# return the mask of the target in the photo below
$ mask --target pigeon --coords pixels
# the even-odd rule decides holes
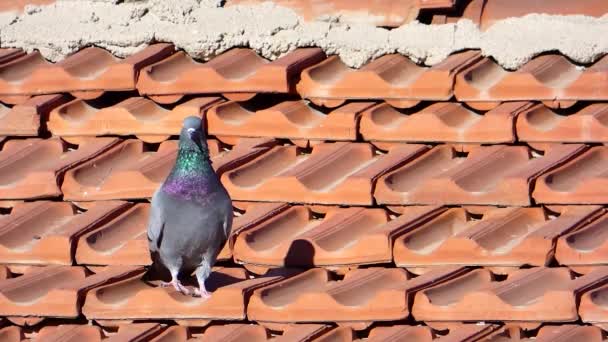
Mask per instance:
[[[209,154],[201,119],[193,115],[184,119],[180,135],[176,161],[170,173],[154,194],[151,201],[151,207],[147,232],[150,251],[155,264],[160,263],[159,267],[163,266],[171,273],[171,281],[161,283],[162,287],[171,286],[183,294],[206,298],[210,296],[205,287],[205,281],[209,276],[218,254],[226,242],[231,231],[233,214],[232,201],[211,165]],[[199,287],[192,292],[180,282],[179,276],[185,273],[189,275],[195,272]]]

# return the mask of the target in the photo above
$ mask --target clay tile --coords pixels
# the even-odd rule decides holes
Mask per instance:
[[[604,325],[608,324],[608,284],[607,284],[590,291],[582,295],[579,308],[579,313],[583,322]]]
[[[266,153],[244,165],[222,175],[222,181],[233,199],[238,200],[245,200],[335,204],[368,205],[372,203],[371,193],[375,179],[380,175],[392,169],[396,166],[416,156],[427,148],[421,145],[403,145],[391,150],[388,154],[380,155],[375,154],[370,144],[361,143],[339,143],[321,144],[314,146],[311,154],[300,154],[295,146],[276,146]]]
[[[238,213],[233,219],[233,223],[230,235],[227,243],[218,255],[218,260],[226,260],[232,258],[234,245],[238,236],[243,232],[245,232],[254,227],[261,224],[288,209],[290,206],[284,203],[253,203],[246,207],[243,214]]]
[[[267,152],[278,143],[276,140],[268,138],[242,138],[230,151],[221,151],[216,155],[211,157],[212,165],[218,175],[240,166]]]
[[[608,62],[608,58],[604,57],[596,62],[590,67],[582,68],[567,60],[565,56],[553,54],[536,57],[517,70],[511,72],[504,69],[490,58],[485,58],[472,65],[458,74],[456,78],[454,92],[457,99],[464,102],[484,101],[488,102],[529,100],[554,101],[604,100],[608,99],[608,82],[605,69]]]
[[[11,11],[16,11],[23,12],[25,5],[45,5],[54,3],[57,0],[11,0],[9,1],[4,1],[0,3],[0,12]],[[1,49],[4,50],[18,50],[16,49]]]
[[[303,100],[294,100],[292,101],[285,101],[270,107],[252,108],[246,103],[231,101],[214,106],[206,114],[210,134],[226,136],[261,137],[270,137],[324,141],[357,140],[357,130],[356,125],[359,114],[374,104],[370,102],[358,102],[350,103],[334,110],[328,111],[322,111]]]
[[[15,48],[3,48],[1,49],[0,50],[0,65],[4,64],[8,62],[24,55],[26,54],[23,50]]]
[[[605,341],[604,335],[599,327],[572,325],[560,325],[558,326],[545,326],[540,329],[534,341],[542,342],[559,341],[583,341],[596,342]]]
[[[242,48],[234,48],[216,57],[205,63],[199,63],[195,61],[184,52],[178,52],[167,58],[144,69],[139,78],[137,88],[141,94],[152,95],[178,95],[202,93],[287,93],[293,91],[294,83],[299,77],[301,70],[322,60],[326,55],[318,48],[303,48],[297,49],[280,58],[273,61],[269,61],[257,55],[253,50]]]
[[[98,326],[88,325],[80,325],[74,324],[72,325],[46,326],[41,329],[37,336],[36,340],[42,341],[63,342],[94,341],[102,342],[102,331]]]
[[[226,325],[222,325],[209,327],[201,337],[189,341],[215,341],[238,342],[248,342],[267,341],[271,340],[276,342],[299,341],[309,341],[322,334],[331,327],[324,325],[306,324],[288,325],[282,333],[282,335],[272,338],[265,328],[259,325],[247,324],[230,324]]]
[[[25,335],[22,330],[21,327],[15,326],[10,326],[0,329],[0,341],[11,342],[16,342],[25,341]]]
[[[176,157],[177,141],[168,141],[161,143],[157,151],[145,151],[143,141],[132,139],[127,140],[107,151],[101,155],[73,169],[66,173],[62,188],[65,200],[81,201],[146,198],[150,197],[172,168]]]
[[[181,326],[170,326],[162,332],[157,336],[149,340],[151,342],[168,342],[185,341],[188,339],[189,335],[187,327]]]
[[[44,95],[31,98],[24,103],[10,107],[0,103],[0,136],[36,136],[39,132],[41,124],[41,120],[46,120],[48,113],[55,107],[67,102],[68,97],[63,95]]]
[[[581,204],[603,204],[608,202],[606,192],[602,190],[605,189],[608,181],[608,175],[605,171],[608,164],[608,147],[601,146],[591,148],[581,155],[558,168],[541,176],[537,181],[534,189],[533,196],[537,203]]]
[[[88,140],[80,145],[76,150],[67,151],[63,143],[58,138],[44,140],[40,139],[10,140],[5,142],[0,153],[0,185],[3,189],[0,196],[4,199],[28,199],[52,197],[61,195],[58,182],[66,170],[92,158],[118,143],[118,139],[110,138],[101,138]]]
[[[72,255],[78,236],[111,219],[112,216],[128,207],[128,203],[114,202],[99,202],[87,211],[83,213],[77,213],[75,208],[68,202],[59,202],[37,201],[21,203],[15,206],[9,215],[0,216],[0,263],[21,264],[56,264],[71,265],[73,261]]]
[[[120,267],[110,268],[100,273],[87,277],[84,268],[75,266],[46,266],[48,267],[35,268],[20,277],[0,281],[0,315],[7,316],[61,317],[74,318],[80,314],[80,299],[91,289],[112,280],[120,279],[143,270],[133,267]]]
[[[119,326],[118,332],[105,339],[104,338],[104,342],[140,342],[149,341],[163,331],[163,329],[160,324],[152,323],[139,323],[137,324],[133,324],[123,325]]]
[[[407,317],[409,313],[408,300],[414,293],[432,284],[440,283],[465,271],[460,268],[442,268],[409,280],[408,274],[402,269],[367,268],[349,271],[342,280],[335,280],[326,270],[315,268],[275,284],[269,285],[255,291],[250,300],[247,311],[248,319],[263,322],[318,322],[361,323],[375,321],[399,320]]]
[[[533,322],[565,322],[578,320],[577,301],[583,293],[608,281],[608,268],[604,267],[573,280],[568,268],[554,268],[537,267],[513,272],[505,281],[494,281],[490,272],[484,269],[477,269],[458,278],[450,280],[417,293],[413,306],[413,315],[418,320],[431,322],[436,321],[510,321]]]
[[[216,268],[206,283],[207,288],[212,294],[209,300],[190,296],[185,296],[172,288],[164,288],[156,286],[156,282],[145,281],[141,280],[141,273],[124,280],[111,283],[88,292],[83,308],[83,312],[88,319],[101,320],[126,320],[135,319],[139,320],[156,319],[191,320],[240,320],[245,318],[245,312],[246,298],[251,291],[261,286],[280,280],[281,276],[247,279],[245,270],[238,268]]]
[[[603,215],[594,220],[587,220],[586,224],[581,228],[573,232],[559,238],[556,249],[556,258],[561,265],[576,266],[584,266],[608,264],[608,215]]]
[[[601,0],[593,0],[577,1],[573,2],[569,0],[540,0],[535,1],[521,0],[512,0],[508,1],[494,0],[490,0],[485,3],[481,25],[482,29],[484,30],[501,20],[514,17],[522,17],[531,13],[540,13],[552,15],[583,15],[595,17],[600,17],[608,12],[608,2]]]
[[[506,103],[485,113],[479,113],[454,102],[439,102],[420,109],[399,110],[386,103],[379,104],[364,111],[361,117],[360,128],[361,134],[365,140],[376,141],[417,142],[433,142],[490,143],[512,142],[516,140],[513,128],[514,117],[523,110],[532,105],[525,102]]]
[[[326,266],[383,263],[392,261],[392,252],[390,247],[395,236],[411,229],[416,224],[443,211],[436,207],[408,207],[400,217],[390,220],[389,215],[382,209],[353,208],[335,209],[327,212],[323,218],[318,218],[310,207],[294,206],[282,212],[260,224],[239,234],[236,241],[234,252],[235,262],[272,266]]]
[[[174,50],[173,45],[162,43],[149,46],[142,51],[124,59],[117,58],[107,51],[97,47],[89,47],[83,49],[55,64],[47,62],[38,51],[29,54],[0,65],[0,94],[7,95],[18,95],[47,94],[65,92],[70,92],[74,95],[86,98],[97,98],[105,91],[119,91],[135,89],[136,80],[140,69],[172,54]]]
[[[303,71],[301,80],[297,86],[298,93],[303,97],[307,98],[318,104],[332,106],[347,99],[381,99],[398,102],[405,100],[411,101],[428,100],[449,100],[452,96],[454,77],[457,72],[480,58],[479,52],[469,51],[451,55],[444,61],[432,67],[419,66],[406,57],[398,54],[386,55],[372,61],[359,69],[348,68],[337,56],[331,56],[324,61]]]
[[[595,215],[602,209],[598,206],[567,208],[560,216],[551,218],[540,208],[507,208],[490,210],[481,218],[470,215],[464,208],[453,208],[445,212],[396,239],[394,246],[394,258],[397,265],[403,267],[420,267],[452,264],[461,265],[512,266],[532,265],[539,266],[547,265],[552,259],[554,246],[559,236],[572,230]]]
[[[107,107],[99,106],[91,102],[80,99],[76,99],[54,109],[50,114],[48,125],[49,130],[55,135],[65,137],[95,136],[108,135],[135,135],[142,140],[153,143],[163,141],[179,133],[184,118],[193,115],[199,116],[205,109],[214,104],[223,101],[218,97],[199,97],[180,104],[171,109],[167,109],[144,97],[131,97],[117,104]]]
[[[608,142],[608,104],[602,103],[595,103],[586,106],[574,112],[569,110],[566,114],[547,107],[541,104],[538,104],[524,111],[518,116],[516,128],[519,141],[534,142]]]
[[[3,265],[0,265],[0,281],[6,279],[10,277],[11,273],[8,267]]]
[[[334,17],[339,16],[340,22],[352,24],[363,24],[372,25],[380,27],[397,27],[415,20],[418,16],[420,8],[439,8],[450,7],[453,0],[383,0],[371,2],[364,0],[336,0],[319,2],[304,0],[273,0],[272,2],[279,6],[290,8],[294,11],[306,21],[312,21],[324,18],[328,16]],[[253,4],[258,4],[264,2],[260,0],[231,0],[226,2],[226,7],[234,5]]]
[[[457,152],[452,146],[442,145],[434,148],[413,161],[381,177],[376,184],[375,197],[379,204],[484,204],[517,206],[530,204],[531,183],[542,173],[548,171],[584,150],[584,145],[556,145],[551,147],[543,157],[533,158],[527,147],[498,145],[477,147],[466,153]]]
[[[150,205],[147,203],[139,203],[123,211],[109,219],[95,229],[80,237],[78,241],[75,258],[77,263],[81,265],[150,265],[151,263],[146,232],[149,215],[149,209]]]

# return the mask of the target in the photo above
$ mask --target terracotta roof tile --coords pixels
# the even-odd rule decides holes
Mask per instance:
[[[293,206],[260,224],[239,234],[235,245],[234,256],[236,262],[273,266],[335,266],[357,264],[385,263],[392,261],[391,245],[395,235],[409,230],[419,222],[441,211],[438,207],[407,207],[400,217],[390,219],[388,213],[382,209],[352,208],[337,208],[328,211],[322,219],[316,218],[312,208],[301,206]]]
[[[501,145],[472,148],[467,156],[459,156],[455,149],[447,144],[434,148],[415,160],[381,177],[376,184],[375,197],[379,204],[466,204],[505,205],[514,206],[531,204],[530,193],[533,182],[539,175],[564,162],[584,150],[583,145],[554,145],[542,157],[532,158],[529,150],[522,146],[507,146]]]
[[[546,326],[541,328],[538,333],[535,340],[539,342],[562,341],[584,341],[595,342],[606,341],[605,333],[603,333],[599,327],[571,325],[561,325],[559,326]]]
[[[57,264],[70,265],[74,262],[72,256],[78,236],[109,220],[119,212],[127,208],[127,203],[115,202],[97,202],[94,206],[84,213],[78,213],[75,207],[69,203],[65,202],[35,201],[18,204],[14,207],[9,215],[0,216],[0,262],[15,264]]]
[[[535,322],[569,322],[578,320],[577,299],[585,292],[608,281],[608,268],[599,268],[592,272],[573,280],[567,268],[553,268],[537,267],[513,272],[505,281],[494,281],[489,271],[482,269],[474,270],[460,277],[429,288],[417,293],[413,306],[413,315],[419,321],[512,321]]]
[[[189,336],[189,332],[187,327],[181,326],[170,326],[162,332],[157,336],[149,340],[151,342],[169,342],[184,341],[188,340]]]
[[[608,142],[608,104],[604,103],[592,103],[574,112],[569,111],[567,115],[547,107],[541,104],[538,104],[524,111],[518,116],[516,129],[519,141],[531,142]]]
[[[102,341],[102,337],[103,335],[101,330],[98,326],[88,325],[81,325],[73,324],[71,325],[47,326],[42,328],[36,336],[36,340],[44,341],[61,342],[93,341]]]
[[[521,102],[506,103],[492,110],[482,113],[467,108],[460,103],[452,102],[436,102],[426,107],[401,110],[397,109],[386,103],[379,104],[364,111],[361,117],[360,130],[363,139],[371,141],[421,142],[493,143],[515,142],[515,133],[513,129],[514,118],[522,111],[531,106],[531,103]]]
[[[440,8],[451,7],[453,4],[453,0],[382,0],[371,2],[363,0],[334,0],[321,2],[304,0],[271,0],[277,5],[290,8],[307,21],[311,21],[317,19],[329,16],[340,16],[340,22],[354,24],[364,24],[385,27],[397,27],[410,22],[416,19],[421,8]],[[228,0],[225,6],[262,3],[265,1],[259,0]]]
[[[533,194],[533,196],[537,203],[583,204],[603,204],[608,202],[608,196],[604,189],[606,188],[607,176],[605,171],[608,164],[608,147],[602,146],[589,148],[586,152],[562,166],[552,171],[545,174],[538,179]]]
[[[316,337],[331,329],[331,327],[326,325],[308,324],[296,324],[287,326],[282,335],[271,337],[268,331],[263,326],[248,324],[229,324],[209,327],[202,336],[190,341],[215,341],[238,342],[248,342],[267,341],[271,340],[276,342],[301,341],[311,341]]]
[[[80,299],[91,289],[109,281],[129,276],[139,269],[132,267],[122,267],[110,268],[98,274],[87,276],[84,268],[76,266],[48,266],[40,268],[34,268],[22,276],[0,281],[0,315],[5,316],[63,317],[77,317],[80,313]]]
[[[431,328],[424,326],[403,325],[387,326],[379,326],[371,329],[367,338],[356,338],[354,332],[349,327],[339,327],[328,332],[314,341],[317,342],[334,342],[367,341],[372,342],[405,341],[424,342],[431,341],[452,342],[475,341],[491,333],[499,327],[491,324],[484,325],[462,324],[455,327],[445,334],[436,334]]]
[[[597,324],[601,324],[605,327],[608,322],[608,284],[607,284],[590,291],[584,294],[581,298],[579,310],[580,315],[583,322]]]
[[[608,83],[607,79],[608,57],[603,57],[588,67],[580,67],[570,62],[565,56],[553,54],[538,56],[517,70],[509,72],[488,58],[484,58],[461,72],[456,77],[454,92],[456,97],[459,101],[472,102],[478,101],[493,102],[521,100],[561,101],[566,100],[578,101],[583,100],[608,100]]]
[[[206,108],[222,100],[217,97],[199,97],[180,104],[171,109],[167,109],[144,97],[131,97],[113,106],[101,107],[81,99],[76,99],[54,109],[50,114],[48,128],[54,135],[65,137],[71,137],[111,135],[135,135],[142,140],[148,142],[159,142],[179,133],[184,118],[191,115],[199,116]]]
[[[372,106],[373,102],[364,102],[350,103],[331,111],[325,112],[318,109],[303,100],[293,100],[279,103],[270,107],[254,108],[249,108],[248,104],[231,101],[217,105],[208,110],[206,115],[209,133],[220,136],[271,137],[309,140],[314,141],[324,141],[357,140],[357,122],[359,114],[364,110]]]
[[[161,43],[153,45],[129,57],[122,59],[117,58],[104,49],[93,47],[86,48],[55,64],[47,62],[38,51],[20,57],[11,61],[0,64],[0,95],[17,95],[48,94],[60,92],[71,92],[75,97],[92,98],[98,97],[106,91],[133,90],[140,69],[173,53],[173,45]]]
[[[247,313],[250,320],[266,322],[334,322],[367,326],[371,321],[384,321],[404,319],[409,315],[408,300],[414,293],[432,284],[436,284],[462,273],[464,269],[454,268],[439,269],[410,280],[404,269],[371,268],[354,270],[347,273],[342,281],[336,281],[326,270],[315,268],[301,274],[254,291],[249,303]]]
[[[83,313],[88,319],[99,320],[127,320],[131,319],[144,320],[155,319],[196,320],[195,324],[203,320],[241,320],[245,318],[245,312],[246,298],[251,291],[261,286],[280,280],[281,276],[247,279],[246,272],[240,268],[216,268],[206,283],[207,289],[212,292],[211,298],[207,299],[185,296],[171,288],[157,287],[154,282],[142,281],[141,276],[143,271],[126,279],[103,286],[88,292],[83,309]]]
[[[9,11],[22,11],[26,5],[45,5],[54,3],[57,0],[10,0],[4,1],[0,4],[0,12]]]
[[[444,61],[432,67],[426,67],[417,65],[406,57],[396,54],[383,56],[370,62],[361,68],[356,70],[348,67],[336,56],[330,57],[318,64],[308,68],[302,72],[302,78],[297,87],[298,92],[301,96],[309,99],[318,104],[333,107],[342,103],[347,99],[383,99],[397,107],[409,107],[421,100],[447,100],[451,98],[455,73],[481,58],[478,52],[469,51],[451,55]]]
[[[452,264],[461,265],[510,266],[518,267],[525,265],[545,266],[551,261],[555,244],[559,236],[575,228],[582,222],[586,221],[601,209],[598,205],[588,207],[567,207],[557,218],[552,218],[541,208],[512,208],[490,209],[479,219],[462,208],[453,208],[423,224],[419,227],[397,238],[394,245],[394,258],[397,265],[403,267],[419,267]]]
[[[561,265],[576,266],[583,266],[608,264],[608,216],[602,211],[602,216],[593,220],[588,220],[584,226],[577,230],[559,238],[556,249],[556,258]]]
[[[109,336],[103,342],[140,342],[149,341],[163,331],[164,329],[160,324],[152,323],[139,323],[135,324],[121,325],[116,333]]]
[[[151,262],[146,232],[149,215],[149,204],[145,203],[140,203],[126,208],[106,222],[79,238],[75,255],[76,262],[81,265],[150,265]]]
[[[244,165],[222,175],[222,181],[233,199],[238,200],[270,201],[333,204],[368,205],[373,201],[371,194],[374,180],[380,175],[419,154],[425,147],[421,145],[401,145],[392,149],[389,153],[381,155],[376,154],[371,145],[363,143],[339,143],[315,145],[311,154],[301,154],[296,146],[277,146],[258,158]]]
[[[44,95],[31,98],[22,104],[11,106],[0,104],[0,136],[34,136],[38,135],[41,124],[41,120],[46,120],[48,114],[53,108],[62,104],[69,100],[68,96],[58,95]]]
[[[275,140],[270,138],[244,138],[238,140],[237,144],[233,146],[231,150],[218,151],[217,155],[212,155],[212,166],[218,175],[220,175],[228,171],[248,162],[265,153],[279,143]]]
[[[0,153],[0,184],[3,188],[0,198],[5,199],[28,199],[52,197],[61,195],[58,182],[66,170],[94,157],[118,143],[118,139],[110,138],[102,138],[84,141],[76,150],[68,150],[64,143],[57,139],[40,139],[10,140],[5,142]]]
[[[0,339],[1,341],[10,342],[18,342],[23,341],[25,340],[25,336],[21,328],[17,326],[9,326],[1,329],[0,330]]]
[[[171,95],[163,100],[168,102],[177,100],[185,94],[210,93],[223,93],[229,95],[235,93],[257,93],[261,92],[280,93],[286,93],[293,92],[294,84],[297,80],[302,69],[322,60],[325,56],[320,48],[300,48],[274,61],[268,61],[256,54],[253,50],[241,48],[234,48],[216,57],[205,63],[199,63],[195,61],[184,52],[178,52],[167,58],[144,69],[139,78],[137,88],[141,94],[152,95]]]

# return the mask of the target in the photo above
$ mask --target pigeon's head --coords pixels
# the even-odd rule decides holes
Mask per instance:
[[[180,135],[180,149],[197,149],[201,151],[206,150],[206,145],[205,134],[202,128],[202,120],[198,117],[194,116],[190,116],[184,119],[183,124]]]

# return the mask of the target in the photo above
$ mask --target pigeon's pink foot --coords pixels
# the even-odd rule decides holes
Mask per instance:
[[[184,286],[178,281],[173,281],[169,282],[162,282],[160,283],[160,287],[167,287],[172,286],[179,292],[185,295],[190,295],[190,290],[188,290],[188,288]]]
[[[205,300],[210,298],[211,296],[211,294],[204,289],[195,288],[193,294],[194,297],[200,297]]]

